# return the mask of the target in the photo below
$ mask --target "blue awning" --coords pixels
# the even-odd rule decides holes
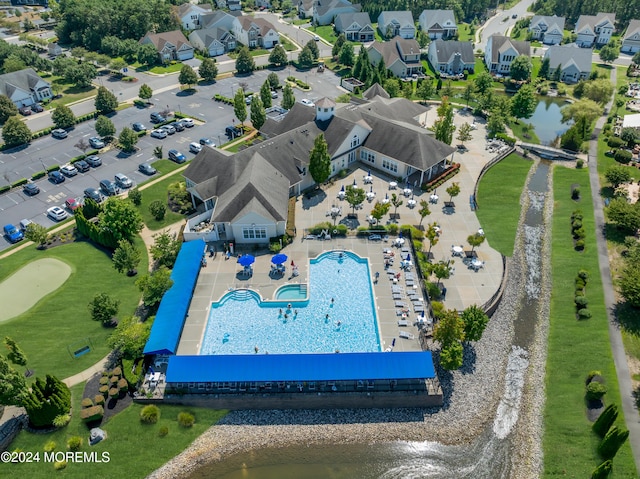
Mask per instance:
[[[200,240],[183,243],[171,274],[173,285],[165,294],[162,299],[152,327],[149,339],[145,345],[144,354],[175,354],[181,333],[201,266],[201,263],[205,248],[205,242]]]
[[[313,354],[302,354],[298,355],[276,354],[202,356],[173,356],[169,358],[166,376],[167,383],[213,382],[326,381],[404,379],[424,379],[436,377],[431,352],[422,350],[421,352],[388,352]]]

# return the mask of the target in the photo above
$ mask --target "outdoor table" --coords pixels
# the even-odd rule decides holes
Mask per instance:
[[[390,182],[389,183],[389,189],[396,189],[397,187],[397,182],[393,181],[392,181]]]
[[[376,224],[377,222],[376,218],[372,217],[374,216],[371,216],[371,215],[367,217],[367,221],[372,224]]]
[[[407,203],[408,207],[412,208],[416,206],[416,200],[412,199],[411,199],[407,201]]]
[[[478,269],[482,267],[482,261],[478,260],[479,259],[475,259],[471,261],[471,263],[472,267],[477,270]]]
[[[342,213],[341,212],[340,208],[334,207],[330,209],[331,215],[332,216],[338,216]]]
[[[372,182],[372,177],[370,176],[365,176],[363,180],[365,184],[371,184]]]
[[[409,197],[413,193],[412,189],[408,188],[405,188],[403,191],[405,197]]]
[[[388,198],[383,198],[381,202],[383,204],[388,204],[390,201],[390,199]]]
[[[375,198],[375,193],[373,192],[367,192],[366,195],[367,199],[372,200]]]
[[[344,199],[346,195],[347,194],[343,191],[339,191],[337,195],[338,198],[340,199]]]
[[[438,195],[434,194],[433,193],[430,197],[431,204],[432,203],[437,203],[439,198]]]
[[[453,253],[456,255],[461,255],[463,251],[463,248],[459,246],[454,246],[452,249]]]
[[[405,241],[405,239],[403,238],[397,238],[396,240],[395,238],[394,244],[399,245],[397,246],[404,245]]]

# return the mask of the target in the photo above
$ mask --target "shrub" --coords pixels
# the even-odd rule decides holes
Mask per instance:
[[[582,220],[578,219],[574,219],[572,223],[572,231],[582,228],[583,225]]]
[[[620,163],[624,164],[628,164],[631,161],[632,157],[632,153],[629,151],[621,149],[620,149],[616,151],[614,155],[614,159]]]
[[[432,308],[434,319],[440,319],[443,315],[445,311],[445,308],[443,303],[438,301],[433,301],[431,305],[432,305]]]
[[[90,398],[84,398],[81,402],[81,406],[84,408],[88,408],[93,406],[94,405],[92,399]]]
[[[115,368],[110,372],[111,377],[112,376],[117,376],[118,378],[122,376],[122,371],[120,367],[119,366]]]
[[[104,385],[99,388],[99,392],[104,396],[106,397],[108,395],[109,387],[106,385]]]
[[[79,436],[71,436],[67,441],[67,448],[71,451],[77,451],[81,448],[83,441],[83,439]]]
[[[65,469],[67,465],[67,461],[56,461],[54,464],[54,469],[57,470],[61,470]]]
[[[606,460],[595,468],[591,476],[591,479],[607,479],[610,475],[612,471],[612,460]]]
[[[142,193],[137,186],[129,190],[128,197],[132,202],[135,206],[140,206],[140,205],[142,201]]]
[[[427,285],[427,292],[430,299],[434,300],[438,300],[440,297],[440,290],[436,283],[428,282]]]
[[[573,231],[573,236],[577,239],[583,239],[586,237],[586,233],[584,229],[585,228],[579,228]]]
[[[576,296],[574,300],[577,309],[580,310],[587,308],[588,304],[588,299],[584,296]]]
[[[128,390],[129,385],[126,379],[124,378],[122,378],[118,381],[117,386],[121,393],[122,392],[127,392]]]
[[[398,231],[398,225],[395,223],[391,223],[393,224],[388,225],[387,230],[389,234],[393,235],[397,235]]]
[[[575,286],[576,290],[581,290],[585,288],[586,284],[582,278],[578,277],[576,277],[575,282]]]
[[[579,158],[576,162],[576,168],[578,169],[582,169],[584,166],[584,160],[580,159]]]
[[[100,378],[99,383],[102,387],[102,385],[107,385],[109,381],[108,377],[104,376]]]
[[[571,219],[572,221],[577,220],[581,220],[583,219],[583,215],[581,211],[582,210],[575,210],[572,214]]]
[[[612,149],[617,149],[625,145],[625,143],[621,138],[617,137],[610,137],[607,143],[608,147]]]
[[[584,320],[589,319],[592,317],[592,313],[586,307],[583,309],[579,309],[578,314],[579,321],[580,320]]]
[[[102,405],[97,405],[90,408],[86,408],[80,411],[80,418],[85,422],[91,422],[101,420],[104,414],[104,409]]]
[[[161,221],[165,216],[167,208],[165,204],[160,200],[155,200],[149,204],[149,210],[150,212],[157,221]]]
[[[44,451],[47,452],[51,452],[55,450],[57,446],[56,442],[54,441],[48,441],[44,446]]]
[[[592,426],[592,430],[601,437],[604,437],[615,422],[619,414],[617,406],[615,404],[611,404],[606,407]]]
[[[61,428],[66,426],[70,421],[72,417],[68,414],[63,414],[55,417],[53,421],[53,426],[57,428]]]
[[[115,399],[117,399],[120,395],[120,391],[117,387],[113,387],[111,388],[110,388],[108,393],[110,398]]]
[[[584,296],[585,295],[584,291],[585,290],[580,288],[580,289],[576,287],[574,296],[576,297],[580,296]]]
[[[156,424],[160,416],[160,411],[158,407],[154,405],[147,405],[141,410],[140,417],[141,422],[147,424]]]
[[[584,281],[586,283],[589,277],[589,273],[587,270],[581,269],[578,273],[578,277],[582,278]]]
[[[580,197],[580,189],[576,187],[572,189],[571,198],[574,200],[578,200]]]
[[[603,459],[613,459],[621,446],[628,439],[629,431],[625,429],[620,429],[616,426],[612,426],[607,433],[598,447],[598,452]]]
[[[168,432],[168,428],[169,427],[165,426],[160,427],[160,428],[158,433],[159,437],[163,437],[167,436]]]
[[[105,403],[105,397],[102,395],[99,394],[94,397],[94,402],[96,406],[103,406]]]
[[[586,387],[586,396],[587,400],[591,401],[600,400],[604,395],[607,391],[607,387],[603,384],[596,381],[591,381]]]
[[[195,421],[195,418],[193,414],[186,412],[182,412],[178,414],[178,423],[183,427],[192,427]]]
[[[585,246],[585,241],[582,239],[580,239],[576,241],[575,245],[575,249],[579,251],[580,251],[584,250]]]
[[[29,179],[25,178],[21,178],[23,179],[18,180],[11,184],[11,188],[16,188],[21,186],[27,183]]]

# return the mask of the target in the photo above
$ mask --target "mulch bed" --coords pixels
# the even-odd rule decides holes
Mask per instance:
[[[109,398],[106,401],[104,407],[104,414],[102,423],[106,422],[106,420],[122,411],[132,404],[133,398],[128,394],[125,395],[116,400]],[[86,384],[83,393],[83,398],[90,398],[93,400],[94,397],[99,394],[100,383],[99,382],[102,375],[98,373],[93,376]],[[96,425],[91,424],[92,427]]]

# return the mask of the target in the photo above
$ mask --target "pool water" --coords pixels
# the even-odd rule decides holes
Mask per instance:
[[[258,353],[289,354],[349,352],[379,352],[381,349],[368,262],[351,253],[328,252],[311,261],[309,269],[308,301],[289,300],[261,302],[257,292],[245,290],[234,291],[225,295],[220,302],[213,302],[200,351],[200,355],[255,354],[258,347]]]
[[[306,289],[301,289],[300,285],[287,285],[278,289],[276,293],[276,299],[283,300],[298,300],[298,301],[306,299]]]

